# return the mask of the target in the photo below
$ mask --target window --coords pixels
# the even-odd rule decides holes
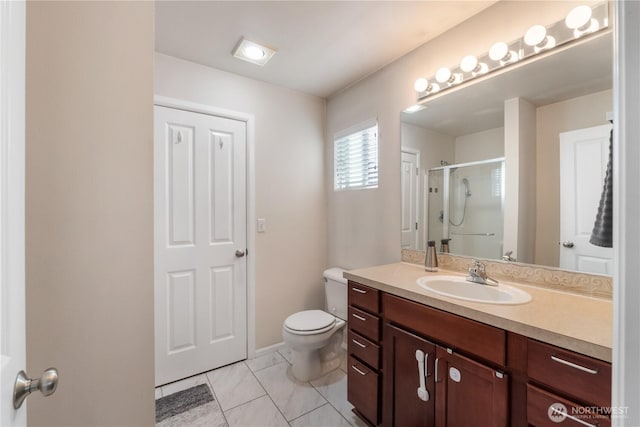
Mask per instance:
[[[339,133],[334,136],[334,191],[355,189],[378,188],[378,128],[377,121],[371,120]]]

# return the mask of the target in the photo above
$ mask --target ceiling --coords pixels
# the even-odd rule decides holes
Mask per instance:
[[[358,81],[493,4],[497,0],[447,1],[397,1],[157,1],[155,9],[155,49],[159,52],[229,72],[297,90],[325,98]],[[241,36],[279,50],[266,66],[260,67],[234,58],[231,53]]]

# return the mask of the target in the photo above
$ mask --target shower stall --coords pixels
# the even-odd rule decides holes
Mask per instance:
[[[448,239],[449,251],[454,254],[481,258],[500,259],[503,252],[504,184],[504,157],[494,159],[441,166],[429,170],[427,191],[428,217],[427,236],[429,240],[435,240],[439,247],[443,239]]]

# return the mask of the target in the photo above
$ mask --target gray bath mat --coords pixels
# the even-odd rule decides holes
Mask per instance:
[[[213,396],[209,388],[205,383],[170,395],[156,400],[156,423],[168,418],[179,414],[214,400]]]

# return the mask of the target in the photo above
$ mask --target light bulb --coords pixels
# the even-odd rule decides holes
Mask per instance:
[[[525,43],[529,46],[535,46],[539,45],[545,41],[546,37],[546,28],[541,25],[534,25],[528,29],[525,35],[524,39]]]
[[[582,29],[590,23],[592,15],[592,10],[589,6],[583,5],[574,8],[570,11],[565,20],[565,25],[569,28],[574,30],[577,29]]]
[[[441,67],[436,73],[436,80],[440,83],[444,83],[448,81],[451,77],[451,72],[448,68],[444,67]]]
[[[242,51],[244,55],[248,58],[252,60],[259,60],[263,58],[266,54],[264,50],[256,46],[250,45],[251,46],[246,46]]]
[[[494,61],[500,61],[508,59],[509,53],[509,49],[507,44],[503,42],[497,42],[492,45],[489,52],[489,57]]]
[[[479,62],[477,58],[473,55],[469,55],[464,57],[461,61],[460,67],[463,72],[471,72],[475,76],[479,74],[483,74],[488,71],[488,67],[485,63]]]
[[[426,91],[429,85],[427,79],[423,78],[419,78],[415,81],[414,86],[414,88],[416,92],[422,92]]]
[[[478,60],[475,56],[471,55],[467,55],[469,56],[466,56],[461,60],[460,67],[463,72],[470,72],[474,70],[478,65]]]

